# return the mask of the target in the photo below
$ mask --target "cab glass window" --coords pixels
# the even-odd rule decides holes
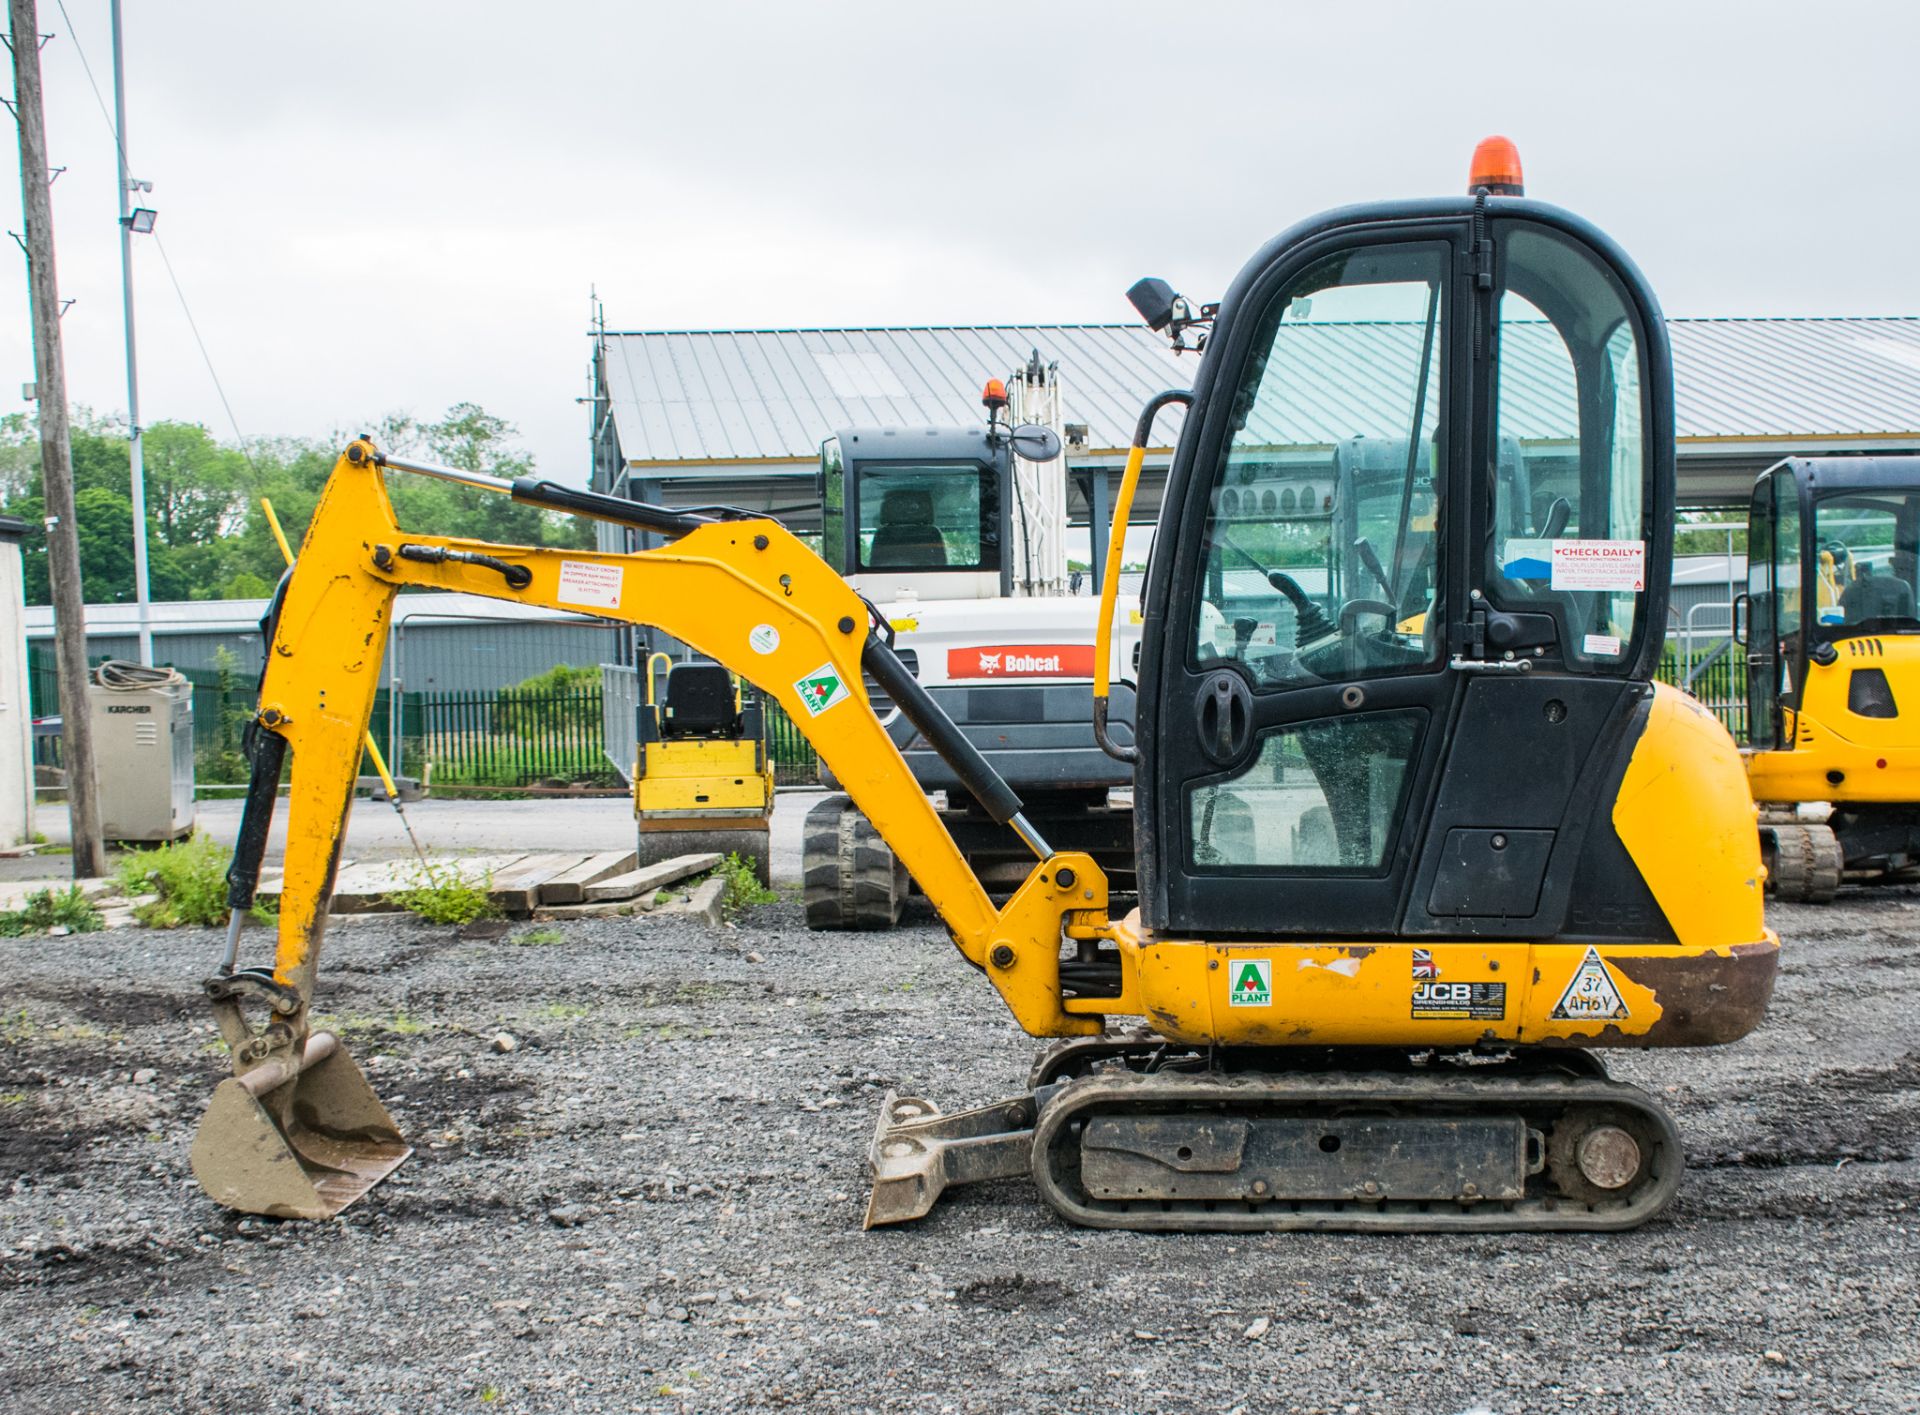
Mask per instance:
[[[984,467],[891,465],[862,465],[859,470],[859,565],[863,570],[991,570],[999,568],[998,512],[992,471]]]
[[[1441,638],[1436,599],[1440,553],[1437,531],[1445,487],[1437,457],[1446,337],[1448,246],[1427,243],[1340,253],[1314,265],[1276,297],[1265,314],[1233,404],[1234,426],[1210,490],[1191,652],[1197,665],[1237,661],[1261,687],[1285,688],[1420,670],[1438,664]]]
[[[1423,709],[1405,709],[1305,722],[1268,733],[1248,769],[1232,779],[1195,787],[1189,794],[1191,861],[1197,868],[1254,866],[1302,872],[1376,872],[1383,866],[1404,807],[1408,767],[1427,717]]]
[[[1882,632],[1916,629],[1916,532],[1920,530],[1920,496],[1894,492],[1829,495],[1816,501],[1814,515],[1816,623],[1825,638],[1855,629]]]
[[[1641,350],[1626,298],[1614,276],[1582,249],[1553,232],[1520,225],[1503,235],[1504,287],[1498,303],[1493,512],[1486,574],[1489,596],[1503,609],[1554,615],[1562,656],[1575,661],[1618,663],[1629,655],[1642,616],[1647,550]]]

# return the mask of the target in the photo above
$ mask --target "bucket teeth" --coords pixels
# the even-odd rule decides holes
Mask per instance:
[[[219,1084],[190,1151],[192,1168],[204,1191],[219,1204],[241,1211],[286,1218],[328,1218],[338,1213],[394,1171],[413,1152],[351,1057],[328,1040],[324,1053],[283,1083],[257,1096],[244,1078],[231,1078]]]

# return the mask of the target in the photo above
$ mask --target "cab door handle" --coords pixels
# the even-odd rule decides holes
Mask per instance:
[[[1244,752],[1251,734],[1252,694],[1241,674],[1228,670],[1216,670],[1204,680],[1196,696],[1196,718],[1201,748],[1210,759],[1224,766],[1236,761]]]

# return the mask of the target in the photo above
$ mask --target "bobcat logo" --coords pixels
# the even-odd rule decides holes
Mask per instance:
[[[999,672],[1002,657],[1001,653],[988,654],[983,652],[978,655],[979,668],[982,673],[990,674]]]

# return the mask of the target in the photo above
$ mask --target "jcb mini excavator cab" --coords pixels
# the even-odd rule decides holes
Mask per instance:
[[[285,747],[294,757],[278,946],[272,968],[225,969],[208,983],[249,1098],[195,1143],[195,1173],[223,1203],[278,1212],[329,1213],[396,1160],[390,1122],[304,1106],[304,1068],[335,1052],[307,1023],[327,898],[395,591],[410,583],[553,606],[593,590],[603,615],[652,624],[730,667],[779,700],[923,889],[961,950],[1031,1035],[1073,1039],[1041,1056],[1026,1094],[951,1116],[916,1098],[887,1097],[872,1146],[869,1224],[914,1219],[950,1184],[1026,1173],[1060,1214],[1086,1226],[1160,1229],[1622,1229],[1643,1222],[1671,1197],[1684,1169],[1673,1119],[1650,1094],[1606,1078],[1596,1049],[1726,1043],[1756,1025],[1771,993],[1778,943],[1762,924],[1759,850],[1738,751],[1715,718],[1651,679],[1665,618],[1674,482],[1671,373],[1663,322],[1639,272],[1602,234],[1567,212],[1495,192],[1490,174],[1471,198],[1355,206],[1300,224],[1256,255],[1216,310],[1168,302],[1161,324],[1207,340],[1192,392],[1160,395],[1143,415],[1114,510],[1124,531],[1154,413],[1173,400],[1191,403],[1170,473],[1144,603],[1137,747],[1109,744],[1136,761],[1140,908],[1113,918],[1105,875],[1089,855],[1055,849],[899,659],[857,594],[779,524],[743,513],[670,511],[526,479],[511,484],[348,447],[324,492],[273,627],[258,721],[261,737],[230,900],[246,908]],[[400,530],[380,470],[417,471],[668,536],[661,547],[628,555],[497,546]],[[910,718],[987,811],[1026,842],[1038,861],[1005,906],[994,906],[872,711],[866,677]],[[1243,470],[1328,463],[1355,431],[1398,444],[1387,476],[1356,481],[1355,506],[1299,529],[1269,524],[1237,494]],[[1102,735],[1119,564],[1106,573],[1094,709]],[[1499,449],[1510,435],[1555,478],[1502,478]],[[270,1172],[313,1199],[272,1209]],[[1147,1032],[1107,1033],[1118,1018],[1143,1018]]]
[[[1831,899],[1845,871],[1885,877],[1920,864],[1920,617],[1915,604],[1920,573],[1920,457],[1838,458],[1784,460],[1757,479],[1750,510],[1744,635],[1747,651],[1749,746],[1746,761],[1772,890],[1782,899],[1821,902]],[[1826,820],[1802,819],[1800,806],[1830,802]]]
[[[770,882],[769,824],[775,795],[774,776],[767,752],[763,709],[758,701],[744,696],[726,666],[707,660],[675,661],[661,652],[648,659],[645,699],[637,710],[633,796],[638,827],[638,860],[643,865],[690,853],[736,854],[751,865],[762,884]],[[664,694],[656,700],[655,665],[666,663]]]

